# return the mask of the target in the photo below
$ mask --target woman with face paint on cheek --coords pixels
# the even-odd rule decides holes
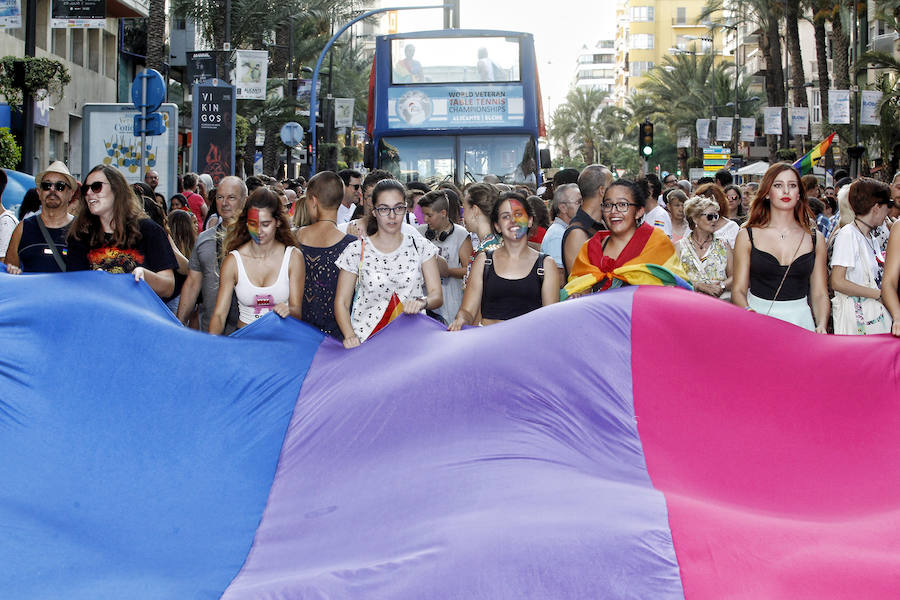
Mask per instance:
[[[465,325],[474,325],[475,317],[481,308],[481,324],[486,325],[513,318],[539,308],[559,301],[559,273],[552,258],[529,247],[527,239],[534,220],[534,210],[520,193],[509,192],[501,195],[491,214],[492,228],[503,238],[503,245],[495,250],[479,253],[472,266],[461,307],[449,328],[452,332],[460,329]]]
[[[232,302],[232,294],[237,296],[239,312],[238,328],[243,327],[269,312],[274,312],[282,318],[290,316],[300,320],[305,282],[305,261],[290,230],[289,219],[277,195],[267,188],[259,188],[250,195],[239,218],[229,229],[223,246],[227,254],[221,266],[219,290],[209,328],[210,333],[221,334]]]

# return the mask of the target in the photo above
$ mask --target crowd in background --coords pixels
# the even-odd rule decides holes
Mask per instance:
[[[132,274],[136,281],[144,280],[186,326],[225,335],[269,313],[304,320],[350,347],[358,346],[399,312],[424,313],[453,330],[512,319],[567,298],[633,284],[675,284],[814,331],[847,334],[900,333],[900,224],[900,173],[890,185],[868,178],[851,179],[838,170],[833,187],[784,163],[773,164],[760,181],[736,185],[726,169],[693,183],[669,173],[619,180],[603,165],[561,170],[542,184],[507,185],[490,176],[461,188],[451,183],[399,182],[386,170],[321,172],[309,180],[227,176],[215,183],[209,175],[186,173],[179,180],[179,192],[168,199],[158,192],[159,174],[148,170],[142,182],[129,184],[118,170],[99,164],[78,183],[62,162],[55,162],[38,174],[17,215],[0,207],[0,256],[11,274],[89,270]]]

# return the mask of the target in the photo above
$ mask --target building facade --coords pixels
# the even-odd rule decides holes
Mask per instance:
[[[612,97],[615,87],[616,63],[615,40],[601,40],[592,46],[584,45],[578,57],[574,79],[575,87],[586,89],[596,89],[608,93]]]

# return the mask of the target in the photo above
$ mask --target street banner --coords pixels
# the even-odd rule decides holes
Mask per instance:
[[[860,92],[860,125],[880,125],[880,114],[878,110],[878,105],[882,97],[882,91],[865,90]]]
[[[791,135],[809,135],[809,111],[808,107],[792,107],[789,109],[790,121],[790,127]]]
[[[696,119],[696,129],[699,147],[704,147],[709,145],[709,137],[710,119]]]
[[[199,174],[207,173],[212,176],[215,185],[225,176],[234,174],[234,163],[235,149],[234,145],[235,127],[234,116],[236,109],[236,99],[233,86],[219,82],[194,85],[192,162],[195,171]]]
[[[352,98],[334,98],[334,124],[335,128],[339,128],[352,127],[353,123],[354,104],[355,100]]]
[[[755,142],[756,126],[756,119],[753,117],[748,117],[746,118],[741,118],[740,123],[741,124],[740,141],[745,142]]]
[[[186,52],[186,72],[187,86],[188,90],[193,89],[193,85],[197,83],[201,83],[218,77],[217,64],[217,51]]]
[[[681,128],[677,130],[677,141],[676,148],[691,148],[691,136],[689,130],[685,128]]]
[[[521,127],[525,124],[524,91],[523,85],[507,84],[498,84],[490,86],[444,85],[422,87],[412,86],[391,86],[388,90],[388,129],[413,129],[435,127],[479,128],[487,125]]]
[[[236,98],[246,100],[266,100],[267,69],[268,65],[268,51],[258,50],[234,50],[235,60],[233,78],[236,88]]]
[[[782,135],[782,107],[764,107],[764,133],[767,135]]]
[[[729,141],[732,139],[733,119],[732,117],[720,117],[717,118],[716,133],[716,141]]]
[[[22,28],[22,21],[21,0],[0,0],[0,29]]]
[[[828,94],[829,120],[829,124],[850,124],[850,90],[835,90],[831,89]]]
[[[106,24],[106,0],[52,0],[51,28],[103,28]]]

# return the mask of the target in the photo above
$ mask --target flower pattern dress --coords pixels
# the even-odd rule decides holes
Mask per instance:
[[[358,338],[363,342],[383,317],[391,298],[395,292],[403,303],[423,295],[424,279],[421,266],[424,262],[437,255],[437,248],[425,239],[403,233],[403,240],[397,249],[389,253],[383,253],[367,238],[350,243],[335,262],[336,266],[357,276],[357,284],[351,312],[351,323]]]
[[[687,234],[675,244],[678,255],[692,284],[701,283],[718,283],[724,281],[727,277],[727,254],[728,250],[727,241],[718,237],[714,237],[711,246],[705,255],[701,257],[697,252],[695,247],[691,240],[691,235]]]

